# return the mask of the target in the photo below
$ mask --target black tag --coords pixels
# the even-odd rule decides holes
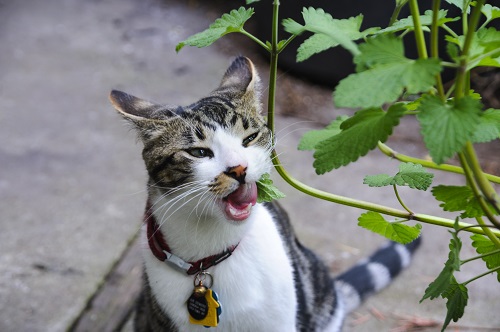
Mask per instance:
[[[202,320],[207,316],[208,312],[208,306],[206,298],[204,296],[198,297],[196,297],[193,293],[189,298],[187,304],[188,311],[192,318],[196,320]]]

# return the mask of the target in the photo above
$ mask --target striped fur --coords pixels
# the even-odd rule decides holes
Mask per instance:
[[[271,170],[270,152],[272,148],[272,135],[261,115],[258,86],[259,78],[251,61],[241,56],[234,61],[225,74],[219,87],[208,96],[189,106],[175,107],[155,104],[115,90],[109,96],[116,109],[133,125],[144,145],[143,158],[149,175],[148,190],[152,213],[173,253],[186,261],[193,261],[222,252],[230,246],[238,245],[231,257],[208,270],[214,277],[213,290],[218,293],[224,310],[217,331],[339,331],[347,313],[361,303],[366,296],[383,288],[408,264],[412,253],[418,246],[419,240],[407,246],[391,243],[378,250],[369,258],[337,277],[331,276],[326,265],[311,251],[298,241],[285,211],[277,204],[255,204],[255,184],[263,174]],[[146,231],[143,231],[145,275],[143,291],[137,305],[135,325],[136,331],[204,331],[204,327],[189,324],[186,303],[193,289],[193,278],[158,260],[148,248]]]

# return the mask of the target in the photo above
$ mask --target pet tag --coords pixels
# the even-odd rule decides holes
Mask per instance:
[[[203,281],[205,280],[206,276],[210,276],[210,287],[213,282],[213,277],[208,272],[202,271],[196,275],[194,283],[195,287],[192,294],[187,301],[187,307],[189,315],[189,320],[191,324],[203,325],[206,327],[216,327],[219,322],[219,317],[221,313],[221,306],[218,300],[217,294],[211,289],[203,285]]]

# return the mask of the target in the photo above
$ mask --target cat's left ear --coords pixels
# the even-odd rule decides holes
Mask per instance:
[[[254,65],[250,59],[240,56],[234,60],[227,70],[222,79],[220,86],[215,92],[217,93],[228,94],[232,97],[238,97],[245,101],[246,103],[259,104],[259,97],[260,79]]]

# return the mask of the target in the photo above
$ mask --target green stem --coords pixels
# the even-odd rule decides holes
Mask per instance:
[[[420,221],[426,223],[450,228],[454,228],[455,221],[450,219],[443,218],[422,214],[409,214],[408,212],[364,201],[341,196],[319,190],[305,184],[292,177],[281,165],[281,163],[275,151],[272,152],[272,158],[275,168],[279,175],[290,185],[296,189],[308,195],[324,200],[344,205],[361,209],[368,210],[404,219]],[[483,228],[470,228],[474,226],[465,222],[460,222],[458,227],[463,228],[467,227],[469,232],[485,235]],[[494,230],[494,236],[500,237],[500,231]]]
[[[481,9],[485,2],[485,0],[478,0],[474,8],[473,9],[468,27],[465,27],[464,31],[465,37],[464,43],[462,48],[460,64],[458,70],[456,77],[455,97],[455,101],[457,101],[464,96],[467,92],[465,88],[466,82],[469,52],[472,44],[473,39],[475,35],[475,30],[478,24],[481,14]],[[464,22],[466,22],[466,12],[464,12],[465,17]]]
[[[462,261],[459,263],[462,265],[467,263],[478,259],[482,259],[485,257],[487,257],[492,255],[499,254],[500,253],[500,249],[496,249],[488,253],[476,256]]]
[[[254,36],[243,29],[242,30],[241,28],[240,33],[248,37],[262,47],[267,51],[270,52],[271,50],[268,46],[259,39]]]
[[[500,214],[500,198],[491,184],[486,177],[481,168],[476,154],[474,149],[471,143],[467,141],[465,148],[465,155],[468,163],[471,168],[471,170],[478,185],[484,195],[486,199],[493,207]],[[495,224],[496,226],[500,228],[500,224]]]
[[[457,38],[460,36],[445,24],[442,24],[441,27],[445,30],[452,36],[455,38]]]
[[[406,4],[401,4],[403,5],[397,5],[394,10],[392,14],[389,22],[388,27],[392,26],[396,21],[399,16],[401,10],[404,6]]]
[[[269,128],[273,134],[273,144],[275,140],[274,136],[275,130],[275,101],[276,87],[277,75],[278,53],[278,22],[279,4],[279,0],[274,0],[273,7],[272,30],[272,34],[270,56],[270,70],[269,85],[268,104],[268,108],[267,123]]]
[[[473,192],[475,197],[478,201],[482,209],[490,221],[498,228],[495,217],[494,217],[481,194],[468,163],[466,156],[462,153],[458,153],[459,158],[465,172],[465,176],[468,184]],[[496,245],[500,242],[494,237],[496,237],[490,229],[486,227],[483,227],[484,234]],[[475,218],[481,226],[484,226],[484,221],[480,218]]]
[[[471,282],[476,280],[487,275],[495,272],[500,271],[500,266],[486,272],[479,275],[463,283],[464,286]]]
[[[402,162],[410,162],[424,166],[424,167],[438,170],[460,174],[464,174],[463,168],[457,166],[446,164],[437,164],[431,161],[416,158],[405,155],[397,152],[393,150],[389,147],[383,143],[379,142],[377,147],[386,155]],[[500,184],[500,177],[493,175],[489,174],[485,174],[486,178],[491,181]]]
[[[496,247],[500,249],[500,239],[493,235],[491,231],[488,227],[483,227],[486,236],[493,242]],[[476,219],[479,225],[483,226],[487,226],[483,220],[482,218],[478,217]]]
[[[412,16],[414,27],[416,43],[418,51],[419,58],[424,59],[428,58],[427,51],[424,36],[420,19],[420,15],[417,0],[409,0],[410,11]]]
[[[430,43],[431,57],[439,60],[439,55],[438,36],[439,28],[438,24],[440,4],[440,0],[433,0],[432,4],[432,8],[433,14],[432,13],[431,36],[431,45]],[[445,94],[441,76],[440,72],[436,76],[436,84],[437,90],[439,95],[444,102],[445,99]]]
[[[413,213],[404,203],[401,198],[397,189],[397,187],[394,183],[393,187],[396,197],[398,201],[401,205],[410,215],[414,215],[414,211]]]
[[[282,52],[290,43],[291,42],[297,37],[297,35],[293,35],[291,36],[279,47],[277,51],[278,53],[278,54]]]

